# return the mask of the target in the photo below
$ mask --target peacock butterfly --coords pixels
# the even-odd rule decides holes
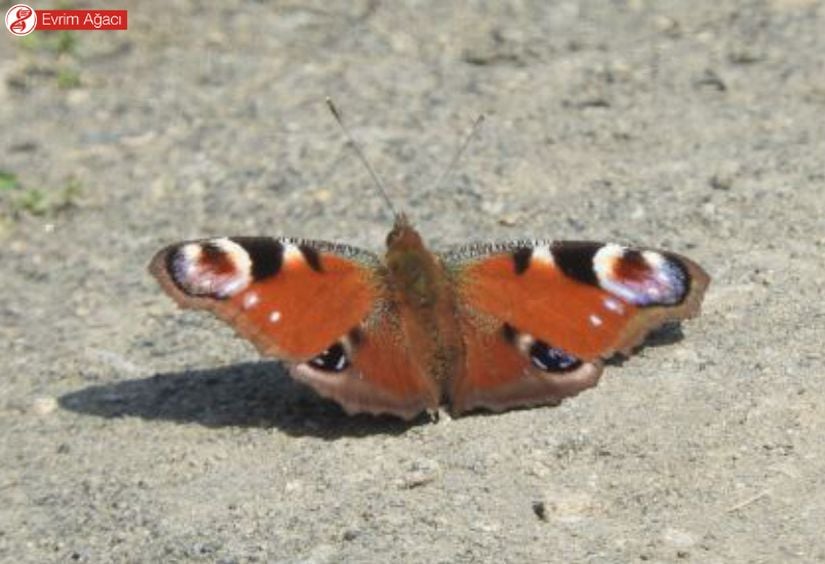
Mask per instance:
[[[666,251],[625,247],[614,243],[527,241],[469,245],[433,254],[404,214],[396,213],[384,257],[346,245],[302,239],[259,237],[224,237],[176,243],[159,251],[148,268],[166,292],[182,307],[210,310],[256,346],[263,356],[276,356],[290,365],[292,376],[339,403],[349,413],[391,414],[409,420],[446,402],[454,415],[481,408],[496,411],[558,402],[598,383],[604,360],[617,353],[630,354],[650,332],[664,323],[696,316],[710,279],[703,269],[688,258]],[[346,131],[335,108],[329,107]]]

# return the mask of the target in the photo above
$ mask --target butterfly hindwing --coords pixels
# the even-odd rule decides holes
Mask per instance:
[[[185,242],[169,246],[158,253],[150,264],[150,270],[167,293],[183,307],[209,310],[234,327],[239,334],[253,343],[262,354],[281,358],[291,364],[293,377],[310,385],[323,395],[339,402],[349,412],[391,413],[408,418],[431,406],[434,394],[431,384],[407,362],[408,347],[395,336],[398,321],[390,304],[380,260],[372,253],[344,245],[284,238],[252,237],[226,237]]]
[[[501,411],[511,408],[535,405],[558,404],[562,400],[596,384],[602,372],[601,361],[583,362],[528,335],[517,331],[511,326],[493,317],[480,314],[465,305],[460,305],[460,325],[465,346],[465,365],[450,384],[449,393],[452,411],[456,414],[479,408]]]
[[[601,360],[617,352],[630,353],[651,330],[669,321],[695,316],[710,278],[691,260],[672,253],[591,242],[516,242],[511,244],[463,247],[442,255],[454,281],[467,356],[465,371],[458,374],[451,388],[452,403],[457,411],[479,407],[495,409],[542,403],[553,403],[595,384],[601,371]],[[486,356],[487,362],[477,360]]]
[[[293,365],[291,371],[293,377],[311,386],[322,396],[335,400],[349,413],[367,412],[375,414],[388,413],[409,420],[425,410],[436,410],[440,400],[440,392],[435,382],[422,371],[419,363],[415,363],[408,344],[402,337],[396,312],[384,310],[391,305],[386,303],[362,325],[363,329],[352,332],[319,357],[310,361]],[[322,359],[330,362],[321,363]]]

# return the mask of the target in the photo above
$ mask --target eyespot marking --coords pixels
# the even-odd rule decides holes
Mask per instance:
[[[672,258],[655,251],[642,251],[625,248],[613,244],[605,246],[597,252],[594,258],[594,268],[601,288],[632,304],[639,306],[674,305],[680,303],[688,293],[688,274],[676,258]]]
[[[274,324],[274,323],[278,323],[281,319],[282,315],[280,311],[275,310],[270,313],[269,317],[269,321]]]
[[[311,360],[307,363],[315,368],[327,372],[341,372],[348,368],[350,364],[349,357],[342,343],[337,342]]]
[[[530,350],[530,358],[534,366],[545,372],[567,372],[579,367],[582,364],[580,360],[568,354],[560,349],[556,349],[541,341],[536,340]]]
[[[597,327],[602,326],[603,322],[602,318],[597,315],[593,314],[592,313],[589,317],[589,321],[592,326]]]
[[[167,271],[175,284],[184,292],[190,295],[211,297],[217,299],[227,299],[248,287],[252,280],[251,272],[252,262],[249,255],[243,247],[227,238],[222,238],[199,242],[188,243],[170,251],[166,260]]]
[[[582,364],[579,359],[568,354],[564,351],[553,347],[542,341],[536,339],[531,335],[520,332],[506,322],[502,328],[502,337],[517,348],[523,354],[527,356],[534,367],[546,372],[567,372],[577,368]]]

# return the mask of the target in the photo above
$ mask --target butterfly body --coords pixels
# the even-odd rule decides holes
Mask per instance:
[[[385,259],[388,273],[387,282],[393,293],[392,303],[397,304],[403,337],[414,361],[420,363],[423,376],[436,382],[440,389],[430,409],[436,408],[444,395],[444,385],[460,368],[463,355],[463,345],[457,320],[454,288],[441,261],[426,248],[420,235],[402,214],[388,237],[388,247]]]
[[[598,383],[603,359],[619,352],[627,354],[653,329],[668,321],[696,316],[710,278],[697,264],[676,254],[600,243],[527,241],[461,247],[445,253],[432,253],[404,215],[398,215],[388,238],[385,257],[343,245],[294,239],[232,237],[177,243],[158,252],[149,268],[161,285],[182,307],[210,310],[231,325],[265,355],[278,356],[290,365],[292,376],[342,405],[349,412],[387,413],[408,419],[447,402],[455,414],[481,408],[498,411],[514,407],[556,403]]]

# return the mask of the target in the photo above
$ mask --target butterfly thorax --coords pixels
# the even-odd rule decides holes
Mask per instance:
[[[441,384],[459,370],[463,355],[463,347],[457,322],[455,296],[443,266],[433,253],[426,248],[420,235],[402,215],[397,218],[395,225],[387,240],[388,248],[385,259],[391,288],[399,308],[404,331],[408,340],[410,351],[424,372]]]

